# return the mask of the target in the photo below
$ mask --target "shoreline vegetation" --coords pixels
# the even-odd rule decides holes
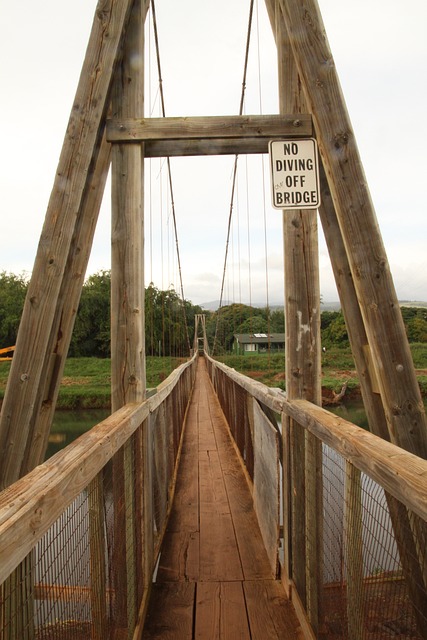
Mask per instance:
[[[110,409],[110,358],[69,358],[66,364],[57,404],[57,410],[66,409]],[[349,348],[332,347],[322,354],[322,396],[324,405],[344,404],[360,398],[360,389],[359,382],[354,366],[354,362]],[[284,353],[237,356],[232,355],[219,357],[220,361],[242,373],[269,386],[285,389],[285,370]],[[175,357],[162,357],[148,356],[146,361],[147,375],[147,388],[157,387],[184,359]],[[423,343],[410,344],[422,397],[427,398],[427,344]],[[11,362],[0,362],[0,403],[3,399]]]

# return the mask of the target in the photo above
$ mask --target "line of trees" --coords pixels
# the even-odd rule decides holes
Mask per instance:
[[[166,355],[187,357],[194,338],[194,316],[203,312],[206,316],[206,328],[208,340],[211,350],[216,336],[215,354],[231,352],[234,333],[284,333],[284,309],[255,308],[242,304],[228,305],[215,312],[204,311],[201,307],[181,298],[172,287],[163,292],[151,284],[145,289],[146,355]],[[83,287],[69,352],[70,357],[108,357],[110,353],[110,271],[99,271],[88,278]],[[28,286],[28,278],[25,274],[17,275],[3,271],[0,275],[0,347],[9,347],[15,344],[21,315]],[[347,331],[341,311],[324,311],[321,316],[322,343],[326,346],[337,345],[344,347],[349,345]],[[401,309],[409,341],[427,343],[427,308],[406,306]]]

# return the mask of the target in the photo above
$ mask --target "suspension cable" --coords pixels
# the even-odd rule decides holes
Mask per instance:
[[[227,264],[229,243],[234,202],[234,197],[236,185],[238,158],[238,154],[236,154],[234,164],[232,186],[227,233],[223,271],[220,295],[220,299],[217,317],[212,355],[215,353],[219,320],[219,315],[222,305]],[[251,0],[250,4],[245,55],[244,66],[241,95],[239,111],[239,115],[243,115],[244,102],[246,90],[246,83],[248,63],[250,42],[253,14],[254,0]]]
[[[171,201],[171,207],[173,222],[179,276],[181,299],[182,297],[182,305],[187,344],[189,354],[191,350],[188,327],[185,309],[185,301],[181,265],[175,209],[174,192],[173,188],[170,158],[166,157],[169,186]],[[155,41],[158,75],[162,115],[164,117],[166,116],[162,76],[160,58],[160,54],[158,34],[155,4],[154,0],[151,0],[151,4],[153,20],[153,28]]]
[[[271,350],[270,333],[270,314],[269,291],[268,260],[267,222],[266,205],[265,167],[264,155],[261,156],[262,176],[262,190],[264,234],[265,273],[266,299],[267,321],[268,351],[269,359],[270,357]],[[256,0],[256,16],[257,38],[257,50],[258,74],[259,113],[263,114],[262,95],[261,70],[260,38],[259,19],[259,10],[258,0]]]

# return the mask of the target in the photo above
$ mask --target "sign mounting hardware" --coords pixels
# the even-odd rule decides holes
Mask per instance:
[[[317,144],[315,138],[306,138],[308,139],[282,140],[269,141],[269,151],[272,194],[272,208],[283,210],[294,209],[317,209],[320,204],[320,193],[319,170]]]

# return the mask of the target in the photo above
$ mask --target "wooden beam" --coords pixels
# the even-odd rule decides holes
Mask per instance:
[[[248,137],[252,138],[279,137],[286,135],[300,137],[312,134],[311,114],[283,115],[276,115],[215,116],[152,118],[133,118],[113,119],[107,120],[107,141],[112,142],[128,142],[172,139],[176,140],[185,139],[212,138],[233,138]]]
[[[116,144],[112,150],[111,264],[111,404],[113,412],[130,402],[142,402],[145,397],[144,251],[144,147],[140,144]],[[143,544],[143,540],[136,540],[135,502],[133,490],[134,482],[134,443],[129,439],[123,448],[113,459],[112,470],[114,510],[112,551],[111,562],[113,583],[117,598],[118,626],[134,630],[140,603],[136,599],[137,585],[142,583],[142,566],[137,564],[135,550],[137,542]],[[149,4],[148,0],[135,0],[126,33],[122,59],[116,74],[112,91],[112,114],[119,117],[127,117],[131,114],[140,117],[144,114],[144,26]]]
[[[111,304],[111,401],[113,412],[128,402],[143,401],[145,394],[144,249],[144,150],[141,144],[117,144],[112,149],[112,173]],[[127,33],[122,62],[118,70],[112,93],[112,108],[115,115],[126,117],[131,113],[140,116],[144,113],[144,23],[149,4],[147,0],[139,0],[135,3]],[[140,61],[139,65],[134,64],[135,55]]]
[[[286,387],[288,399],[303,398],[321,405],[320,293],[317,210],[294,210],[283,212],[283,228],[285,267]],[[321,443],[311,434],[305,433],[290,420],[290,451],[283,454],[290,456],[291,486],[291,563],[292,570],[291,577],[306,608],[311,626],[317,632],[319,624],[320,570],[322,563],[321,515],[322,509],[322,484]],[[305,100],[282,14],[277,4],[271,0],[267,0],[266,5],[274,31],[278,55],[279,99],[281,113],[301,113],[306,111]]]
[[[268,138],[228,138],[206,139],[190,140],[192,139],[180,140],[155,140],[145,143],[145,157],[170,157],[193,156],[228,155],[251,154],[264,154],[268,153],[268,141],[274,138],[270,137]],[[287,136],[280,136],[285,139]],[[291,136],[294,138],[298,136]]]

